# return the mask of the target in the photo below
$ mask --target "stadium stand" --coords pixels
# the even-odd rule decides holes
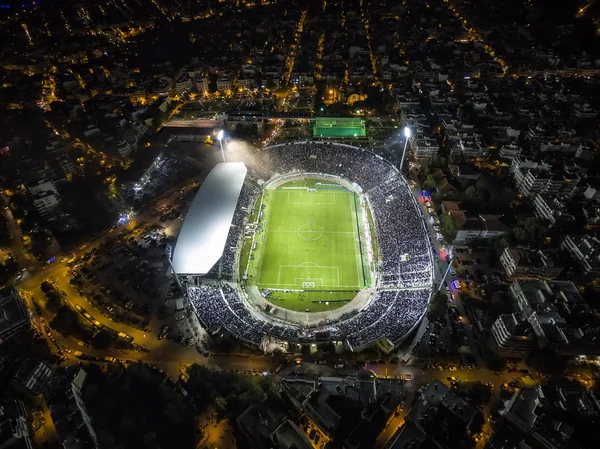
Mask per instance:
[[[323,334],[334,340],[344,339],[354,348],[364,347],[384,337],[395,343],[401,341],[419,322],[424,315],[431,295],[432,271],[431,242],[423,221],[423,217],[406,181],[390,162],[367,150],[343,144],[312,142],[297,142],[269,147],[243,160],[250,171],[241,191],[218,270],[213,269],[208,274],[188,285],[188,296],[198,316],[209,332],[214,333],[223,330],[252,345],[259,345],[265,337],[301,342],[313,342]],[[235,281],[236,259],[251,206],[260,191],[258,179],[267,181],[282,175],[304,172],[328,174],[344,178],[360,186],[370,205],[375,223],[379,253],[378,270],[379,275],[378,290],[372,300],[360,311],[345,314],[336,321],[310,327],[280,323],[250,308],[241,293],[226,282]]]

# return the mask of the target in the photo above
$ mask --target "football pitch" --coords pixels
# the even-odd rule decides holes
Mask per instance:
[[[256,247],[253,251],[249,271],[251,278],[249,284],[258,286],[260,290],[272,289],[270,301],[277,306],[291,310],[316,312],[338,308],[352,299],[367,282],[361,249],[362,239],[362,225],[358,214],[360,203],[356,194],[339,185],[327,181],[304,180],[287,183],[274,189],[265,189],[262,200],[263,210],[261,225],[262,231],[255,234]]]

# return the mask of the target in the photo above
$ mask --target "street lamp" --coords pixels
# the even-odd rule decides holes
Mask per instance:
[[[222,141],[224,134],[223,130],[219,130],[217,134],[217,139],[220,143],[220,147],[222,155],[223,161],[224,162],[226,162],[225,157]]]
[[[411,131],[409,127],[404,127],[403,131],[405,138],[405,142],[401,160],[400,165],[400,171],[402,171],[403,165],[404,160],[408,142],[411,136]]]

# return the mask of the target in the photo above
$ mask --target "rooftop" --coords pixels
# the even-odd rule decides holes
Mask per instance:
[[[172,264],[174,271],[179,274],[206,274],[216,263],[222,255],[240,193],[246,176],[247,170],[243,162],[219,163],[208,175],[198,191],[187,214],[177,241],[173,255]]]

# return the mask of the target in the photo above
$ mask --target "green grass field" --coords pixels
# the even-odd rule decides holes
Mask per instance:
[[[248,272],[250,285],[256,285],[261,289],[274,289],[272,299],[277,306],[292,310],[304,311],[308,309],[312,312],[335,309],[347,303],[366,283],[361,252],[361,245],[357,215],[357,199],[355,194],[338,185],[326,181],[304,180],[285,184],[274,190],[265,190],[262,200],[264,205],[263,216],[263,231],[255,235],[256,248],[252,253]],[[294,292],[283,292],[278,290],[294,290]]]

